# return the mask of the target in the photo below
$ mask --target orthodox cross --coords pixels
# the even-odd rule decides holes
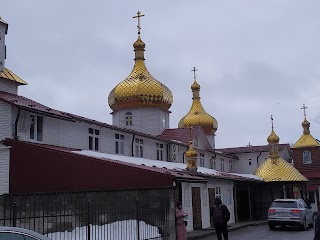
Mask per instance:
[[[139,36],[140,34],[140,28],[141,30],[140,23],[140,17],[142,17],[146,15],[141,15],[141,13],[139,10],[137,13],[137,16],[132,17],[134,18],[138,18],[138,27],[137,25],[138,31]]]
[[[194,80],[196,80],[196,71],[197,71],[199,70],[194,67],[193,70],[190,70],[194,72],[193,75],[194,73]]]
[[[303,109],[304,113],[305,118],[306,116],[306,109],[309,108],[305,106],[305,104],[302,105],[304,106],[300,109]]]
[[[273,116],[271,115],[272,128],[272,131],[274,127],[273,124]]]

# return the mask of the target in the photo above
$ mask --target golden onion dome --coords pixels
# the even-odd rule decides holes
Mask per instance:
[[[189,145],[189,148],[188,149],[185,153],[185,157],[186,159],[191,158],[197,158],[197,152],[193,149],[192,144],[191,142]]]
[[[270,135],[268,136],[267,140],[269,144],[272,144],[279,143],[279,139],[280,140],[278,136],[276,134],[272,128],[272,131]]]
[[[150,74],[145,65],[144,60],[145,43],[141,39],[139,34],[137,41],[133,45],[135,53],[135,63],[133,68],[129,76],[117,85],[110,93],[108,98],[108,102],[111,109],[115,111],[122,109],[142,107],[157,107],[162,109],[167,110],[171,107],[173,101],[173,97],[172,93],[169,88],[168,88],[160,82],[158,81]]]
[[[196,80],[195,80],[191,87],[193,94],[193,102],[190,110],[187,115],[182,118],[179,122],[178,127],[180,128],[194,126],[201,126],[205,133],[208,134],[214,134],[218,128],[218,124],[217,120],[206,112],[203,107],[200,100],[200,86],[197,82]]]

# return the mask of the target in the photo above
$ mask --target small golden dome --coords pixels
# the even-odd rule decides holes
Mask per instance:
[[[191,87],[191,88],[193,91],[196,90],[200,90],[200,86],[197,82],[196,80],[195,80]]]
[[[302,126],[305,127],[310,127],[310,122],[308,122],[308,121],[305,116],[303,123],[302,121]]]
[[[144,54],[143,54],[145,46],[139,35],[137,40],[134,44],[135,58],[135,64],[132,71],[128,77],[117,85],[109,94],[108,101],[110,108],[114,111],[122,109],[142,107],[158,107],[163,109],[168,110],[172,104],[173,100],[173,95],[169,88],[168,88],[160,82],[155,79],[149,72],[146,67],[144,61]]]
[[[218,128],[218,124],[217,120],[206,112],[203,107],[200,100],[200,86],[197,82],[196,80],[195,80],[191,87],[193,94],[193,102],[190,110],[187,115],[182,118],[179,122],[178,127],[180,128],[194,126],[201,126],[206,134],[214,134]]]
[[[141,39],[139,34],[137,41],[136,39],[136,41],[133,45],[133,46],[135,50],[142,49],[144,50],[145,48],[145,44]]]
[[[197,158],[197,153],[193,148],[191,143],[190,142],[188,150],[185,152],[185,158]]]
[[[272,144],[279,143],[280,138],[279,140],[279,138],[275,133],[273,129],[272,130],[272,131],[270,135],[268,136],[267,140],[269,144]]]

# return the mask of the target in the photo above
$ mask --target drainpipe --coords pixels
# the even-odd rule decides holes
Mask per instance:
[[[214,152],[214,154],[213,152],[214,156],[212,156],[210,160],[210,164],[212,164],[212,160],[215,159],[217,154]]]
[[[16,141],[18,138],[18,123],[21,111],[21,110],[18,106],[18,111],[15,122],[14,138]]]
[[[258,162],[259,157],[261,156],[262,152],[260,151],[259,155],[257,157],[257,169],[259,167]]]
[[[133,134],[132,142],[131,149],[131,155],[134,156],[134,146],[135,134]]]

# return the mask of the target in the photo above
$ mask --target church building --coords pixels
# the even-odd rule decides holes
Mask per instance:
[[[256,214],[258,207],[253,201],[261,203],[261,194],[268,195],[268,204],[276,197],[286,197],[296,187],[297,191],[304,190],[303,184],[309,176],[304,177],[294,168],[300,166],[297,158],[303,155],[303,161],[311,161],[311,156],[318,156],[319,145],[315,139],[312,146],[295,143],[293,157],[295,165],[290,164],[292,154],[288,144],[279,144],[279,139],[273,131],[268,138],[269,145],[219,149],[215,149],[215,135],[218,129],[218,121],[206,111],[200,102],[200,85],[197,80],[194,67],[194,81],[191,87],[192,95],[192,102],[190,110],[180,121],[177,128],[170,128],[170,108],[173,103],[173,94],[170,89],[151,75],[146,66],[144,54],[146,46],[141,37],[140,19],[143,15],[138,11],[138,36],[133,46],[135,56],[133,69],[130,74],[113,88],[108,97],[108,102],[112,112],[112,125],[49,107],[18,94],[18,88],[27,84],[24,80],[8,69],[5,64],[6,54],[5,39],[9,25],[0,18],[0,179],[0,194],[41,191],[104,190],[119,188],[157,188],[161,187],[174,188],[173,208],[176,201],[182,201],[184,210],[189,214],[187,230],[208,228],[213,225],[208,211],[215,197],[220,197],[231,213],[230,223],[243,220],[250,220],[264,216]],[[286,187],[281,193],[274,185],[269,189],[276,189],[272,197],[268,191],[255,191],[255,186],[268,185],[269,182],[277,182],[281,188]],[[31,174],[41,170],[47,178],[41,183],[35,174],[24,175],[23,170],[28,170]],[[239,199],[248,200],[246,204],[250,214],[240,212]],[[87,169],[91,169],[92,177],[87,179],[88,183],[78,176]],[[49,165],[54,166],[55,174],[43,164],[42,159],[47,159]],[[305,123],[305,133],[310,139],[309,125]],[[66,170],[73,171],[73,179],[67,177]],[[57,182],[54,177],[58,172],[63,181]],[[22,174],[29,180],[23,181],[18,173]],[[44,185],[57,184],[46,190]],[[117,179],[113,184],[107,179]]]

